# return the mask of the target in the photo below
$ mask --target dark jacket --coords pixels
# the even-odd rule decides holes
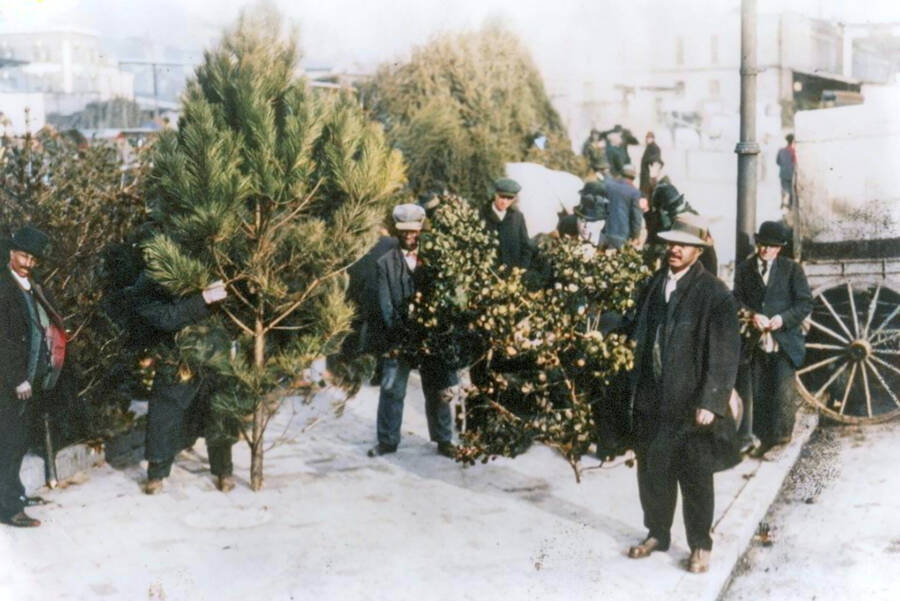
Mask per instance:
[[[15,388],[28,378],[28,361],[31,343],[31,331],[29,325],[29,314],[25,299],[19,286],[11,274],[9,266],[5,265],[0,270],[0,399],[15,397]],[[32,278],[33,288],[37,300],[43,304],[48,313],[48,317],[62,327],[61,319],[53,308],[53,301],[44,294],[39,282]],[[35,382],[31,386],[36,389]]]
[[[649,198],[652,191],[651,180],[649,170],[649,165],[656,160],[661,158],[661,151],[658,145],[654,142],[647,145],[641,158],[640,173],[640,190]]]
[[[801,266],[789,258],[778,256],[773,262],[766,287],[760,274],[757,256],[755,255],[737,266],[734,281],[734,296],[741,307],[770,317],[781,315],[783,322],[782,328],[773,332],[773,336],[781,349],[789,358],[796,368],[803,364],[805,356],[804,336],[801,325],[804,319],[810,315],[812,310],[812,295],[804,272]]]
[[[786,147],[779,149],[779,150],[776,156],[776,163],[779,167],[779,177],[783,180],[792,180],[793,178],[796,160],[796,155],[794,149],[791,147]]]
[[[707,271],[697,262],[681,279],[666,308],[666,314],[661,353],[662,364],[661,393],[657,410],[662,419],[688,422],[694,419],[695,410],[699,408],[707,409],[723,419],[728,413],[728,403],[736,379],[741,346],[736,305],[732,295],[723,283]],[[642,293],[637,306],[637,314],[630,333],[637,343],[632,382],[632,400],[644,387],[640,381],[646,370],[645,362],[653,360],[648,350],[655,333],[649,331],[649,313],[652,296],[662,294],[668,271],[667,266],[656,273]]]
[[[370,331],[370,352],[383,353],[399,347],[406,339],[409,333],[408,322],[408,307],[416,289],[416,280],[413,272],[409,269],[402,251],[398,246],[387,252],[377,259],[374,298],[377,302],[377,314],[372,320]],[[416,274],[422,273],[422,268],[416,268]]]
[[[529,268],[531,263],[532,250],[524,216],[513,207],[509,207],[501,222],[490,204],[481,211],[488,230],[497,232],[499,239],[499,259],[501,264],[512,267]]]
[[[355,305],[357,312],[352,326],[353,330],[347,337],[341,349],[345,356],[353,357],[363,353],[371,352],[378,341],[372,341],[373,332],[379,331],[380,309],[377,299],[377,260],[387,252],[398,247],[399,242],[395,236],[382,236],[368,252],[348,268],[349,281],[347,291],[347,298]]]
[[[609,201],[608,208],[608,216],[604,233],[613,238],[625,240],[638,238],[643,225],[643,213],[640,206],[640,191],[630,183],[624,180],[608,179],[606,183],[607,197]]]
[[[606,156],[609,166],[609,171],[613,177],[621,177],[623,165],[630,163],[630,159],[627,154],[627,150],[617,146],[608,143],[606,149]]]

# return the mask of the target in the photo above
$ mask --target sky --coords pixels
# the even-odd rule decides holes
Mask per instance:
[[[307,66],[372,66],[386,60],[403,57],[415,45],[423,43],[440,31],[477,28],[488,20],[499,20],[521,35],[541,63],[542,57],[553,57],[554,69],[565,69],[561,57],[572,36],[593,36],[641,42],[641,19],[662,2],[681,5],[686,14],[709,11],[710,7],[736,11],[740,1],[736,0],[510,0],[268,0],[299,26]],[[105,38],[141,37],[153,42],[196,52],[212,44],[224,28],[234,21],[242,8],[253,5],[252,0],[0,0],[0,31],[74,27],[93,31]],[[814,16],[853,22],[900,22],[900,0],[757,0],[760,13],[788,9]],[[632,26],[626,31],[611,31],[604,24],[612,13]]]

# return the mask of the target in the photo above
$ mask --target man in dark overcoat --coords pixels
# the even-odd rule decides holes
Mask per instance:
[[[759,447],[751,452],[760,457],[774,445],[787,443],[791,439],[796,411],[794,370],[802,365],[805,357],[805,344],[802,323],[812,312],[812,296],[804,271],[799,264],[780,254],[787,244],[791,233],[785,225],[771,220],[763,223],[755,236],[756,254],[737,265],[734,282],[734,295],[741,308],[749,310],[754,334],[746,339],[738,381],[745,408],[740,433],[743,448],[754,445],[753,435],[759,439]]]
[[[43,257],[50,238],[35,228],[27,226],[15,232],[9,244],[8,265],[0,271],[0,373],[2,377],[0,392],[0,522],[19,527],[38,527],[42,523],[23,512],[25,507],[45,503],[38,497],[27,497],[19,475],[23,459],[28,447],[28,437],[33,409],[43,395],[51,389],[59,372],[55,369],[49,330],[52,325],[64,332],[62,320],[40,284],[32,275],[32,270]]]
[[[608,201],[605,195],[605,183],[598,180],[585,183],[580,192],[580,203],[573,209],[573,214],[560,216],[557,226],[558,235],[576,238],[593,245],[604,249],[612,245],[603,233],[607,216]]]
[[[135,311],[149,326],[162,333],[155,352],[155,375],[149,404],[145,450],[148,463],[147,480],[144,485],[144,493],[155,494],[161,491],[164,479],[170,475],[175,456],[182,450],[191,446],[207,425],[208,413],[208,396],[211,391],[211,381],[177,358],[174,335],[186,327],[200,322],[210,315],[209,306],[224,300],[228,295],[223,282],[215,282],[200,292],[183,297],[173,297],[144,272],[134,285]],[[211,470],[216,479],[216,487],[224,493],[235,487],[231,454],[232,441],[223,440],[212,441],[207,437],[207,445]]]
[[[650,166],[655,163],[662,165],[661,151],[655,140],[655,134],[651,131],[646,134],[645,141],[646,145],[641,159],[640,172],[640,190],[644,198],[650,198],[655,183],[653,180],[654,176],[651,172]]]
[[[499,178],[494,183],[494,196],[492,202],[482,210],[482,215],[487,229],[497,233],[499,240],[499,260],[502,265],[527,269],[531,266],[532,250],[524,215],[513,206],[521,187],[516,181],[509,178]]]
[[[403,356],[401,350],[410,333],[409,306],[424,273],[418,254],[418,238],[425,221],[426,211],[421,205],[403,204],[395,207],[392,216],[398,245],[380,256],[376,262],[376,287],[370,296],[377,301],[377,317],[370,330],[371,350],[379,354],[381,378],[377,416],[377,444],[366,453],[371,457],[395,453],[400,441],[403,410],[409,375],[413,367],[409,357]],[[426,358],[419,364],[430,439],[437,444],[438,454],[454,458],[456,450],[452,442],[451,392],[457,381],[455,372],[436,359]]]
[[[735,425],[728,405],[735,381],[740,350],[740,340],[736,306],[732,295],[723,283],[705,270],[698,260],[707,243],[704,230],[677,219],[671,230],[660,234],[667,243],[667,264],[653,276],[640,297],[630,334],[636,342],[632,387],[633,444],[637,459],[640,500],[648,533],[644,541],[628,549],[630,558],[647,557],[652,551],[668,549],[678,490],[681,486],[687,539],[691,550],[688,568],[692,573],[708,571],[712,541],[710,533],[714,506],[713,473],[727,462],[732,465],[738,460],[735,452],[725,452],[733,447]]]

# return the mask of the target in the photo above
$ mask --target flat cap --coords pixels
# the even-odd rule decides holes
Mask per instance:
[[[500,195],[515,196],[521,190],[521,186],[514,180],[510,178],[500,178],[494,181],[494,185],[495,193]]]
[[[413,231],[422,229],[426,216],[426,212],[424,208],[417,204],[408,203],[399,205],[393,209],[392,216],[395,228],[400,231]]]

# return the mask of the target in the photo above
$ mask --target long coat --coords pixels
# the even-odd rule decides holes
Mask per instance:
[[[172,357],[158,357],[157,372],[154,379],[149,411],[146,445],[146,458],[152,462],[166,461],[191,444],[202,432],[205,408],[191,408],[200,391],[201,383],[197,377],[184,381],[178,378],[174,367],[160,363]],[[209,310],[201,294],[178,298],[171,297],[143,274],[135,286],[136,306],[135,310],[140,317],[161,333],[160,346],[174,354],[174,334],[186,327],[200,321],[209,315]]]
[[[618,180],[611,178],[606,181],[606,189],[609,202],[608,209],[608,216],[604,232],[613,239],[625,241],[639,238],[643,223],[643,214],[640,204],[640,191],[626,180]]]
[[[802,322],[812,312],[812,295],[804,272],[800,265],[789,258],[778,256],[773,262],[766,286],[759,272],[757,256],[755,255],[739,264],[736,270],[734,281],[734,296],[741,307],[770,317],[781,315],[784,326],[772,333],[780,348],[797,368],[803,364],[805,356],[805,346]]]
[[[509,207],[502,222],[489,204],[482,210],[482,216],[488,229],[497,233],[499,237],[499,255],[500,263],[512,267],[529,268],[531,264],[532,250],[524,216],[515,207]]]
[[[736,380],[741,348],[736,302],[726,285],[696,262],[681,279],[666,306],[667,311],[661,352],[662,376],[659,391],[661,398],[656,399],[658,419],[674,425],[674,430],[686,435],[697,430],[694,421],[697,408],[709,410],[716,415],[711,429],[715,442],[713,446],[716,469],[725,469],[739,462],[736,444],[736,427],[728,405]],[[632,336],[637,343],[630,387],[631,407],[633,411],[640,394],[649,388],[639,381],[645,372],[645,363],[653,359],[647,351],[655,334],[649,327],[651,298],[663,292],[669,268],[665,267],[655,274],[640,296],[636,317],[630,328]]]

